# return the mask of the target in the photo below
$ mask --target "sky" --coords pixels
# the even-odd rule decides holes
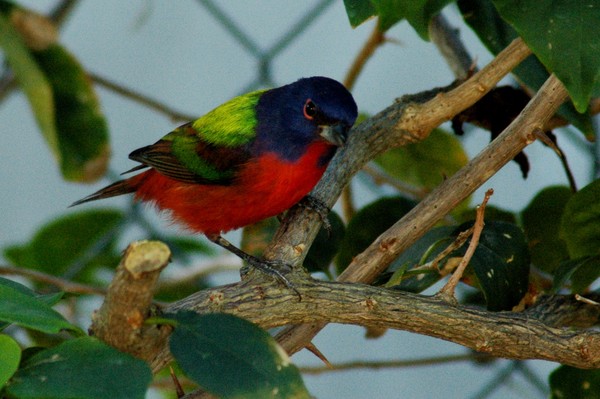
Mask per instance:
[[[60,40],[80,61],[87,70],[166,104],[186,114],[199,116],[248,88],[258,75],[259,62],[214,17],[208,8],[195,1],[81,1],[61,30]],[[106,184],[106,179],[92,185],[73,184],[62,180],[22,93],[16,92],[0,104],[0,203],[3,210],[0,222],[0,247],[28,240],[40,225],[68,212],[69,204]],[[423,398],[435,397],[464,398],[476,393],[508,362],[498,362],[487,367],[464,363],[447,366],[332,373],[305,377],[310,392],[318,398],[338,398],[390,397]],[[396,97],[449,84],[455,79],[433,44],[421,40],[405,21],[391,29],[387,36],[391,39],[368,62],[352,91],[361,112],[373,114],[392,103]],[[373,28],[374,20],[354,29],[350,27],[342,2],[326,2],[321,13],[290,45],[278,52],[270,67],[275,85],[284,84],[305,76],[324,75],[341,80]],[[354,360],[410,359],[440,355],[465,353],[465,348],[426,337],[392,330],[379,340],[364,340],[361,327],[330,325],[314,342],[333,363]],[[109,126],[112,145],[111,171],[124,171],[135,165],[126,157],[132,150],[155,141],[180,123],[101,87],[97,91]],[[264,51],[270,48],[319,1],[220,2],[219,7],[249,39],[248,47],[256,46]],[[475,198],[483,198],[482,192],[491,187],[496,191],[490,202],[512,210],[522,209],[539,189],[551,183],[565,184],[566,180],[557,158],[543,145],[535,143],[526,150],[531,164],[530,178],[524,181],[516,164],[510,163],[479,190]],[[460,30],[460,34],[478,65],[484,66],[492,57],[478,42],[472,32],[459,21],[456,10],[450,6],[443,12]],[[572,169],[581,186],[591,178],[586,158],[570,156]],[[489,140],[489,135],[472,133],[462,140],[469,154],[474,156]],[[532,392],[529,385],[517,382],[491,396],[497,398]],[[28,1],[19,2],[41,12],[51,9],[55,1]],[[568,155],[577,149],[577,140],[562,139],[575,133],[567,132],[558,139]],[[315,357],[303,352],[292,358],[298,365],[320,364]],[[544,375],[555,366],[544,362],[532,362],[539,375]],[[359,201],[365,202],[371,197],[358,191]],[[113,199],[108,204],[125,204],[126,199]]]

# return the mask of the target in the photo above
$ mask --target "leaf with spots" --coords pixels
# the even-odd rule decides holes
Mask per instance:
[[[528,1],[510,0],[493,0],[494,4],[502,18],[510,24],[523,39],[546,68],[557,76],[566,87],[576,108],[580,112],[586,111],[590,99],[600,82],[600,53],[598,49],[598,38],[600,34],[600,8],[595,1],[549,0]]]
[[[585,370],[567,366],[560,366],[551,373],[549,380],[551,391],[551,398],[556,399],[590,399],[597,398],[600,391],[600,370]]]
[[[509,310],[519,302],[528,289],[530,260],[530,256],[524,234],[520,228],[514,224],[500,221],[491,221],[486,223],[481,235],[479,242],[469,265],[485,298],[488,309],[494,311]],[[473,223],[469,222],[458,227],[455,231],[456,235],[470,227]],[[463,256],[470,241],[454,253],[454,256]]]

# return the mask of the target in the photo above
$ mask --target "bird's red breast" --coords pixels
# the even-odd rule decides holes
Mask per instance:
[[[266,153],[251,160],[240,169],[235,180],[230,185],[211,185],[183,183],[167,177],[154,170],[150,170],[130,179],[137,187],[135,197],[139,200],[151,202],[162,210],[169,210],[173,219],[185,225],[194,231],[209,234],[217,234],[244,226],[284,212],[305,196],[315,185],[324,173],[327,163],[323,161],[336,148],[330,144],[323,141],[318,141],[311,144],[303,156],[293,162],[280,159],[273,153]]]

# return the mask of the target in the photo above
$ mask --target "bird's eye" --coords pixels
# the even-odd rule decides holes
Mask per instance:
[[[314,102],[310,99],[307,99],[304,105],[303,112],[306,119],[311,120],[314,118],[317,113],[317,107]]]

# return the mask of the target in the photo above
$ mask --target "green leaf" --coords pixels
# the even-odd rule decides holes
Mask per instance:
[[[429,27],[431,19],[435,16],[448,4],[452,2],[452,0],[405,0],[402,1],[405,11],[405,17],[410,24],[424,41],[429,39]]]
[[[357,27],[368,19],[376,15],[376,10],[370,0],[344,0],[344,4],[350,23],[353,28]]]
[[[598,85],[600,76],[600,53],[597,48],[597,44],[600,37],[600,7],[592,2],[564,0],[541,0],[534,2],[530,2],[518,0],[493,0],[501,16],[511,24],[549,71],[553,71],[566,87],[578,111],[583,112],[587,109],[593,90]]]
[[[481,235],[478,245],[469,264],[475,275],[479,286],[485,297],[488,309],[494,311],[509,310],[519,302],[528,289],[530,260],[526,241],[523,233],[519,227],[513,224],[500,221],[491,221],[486,223]],[[455,252],[453,256],[463,256],[470,242],[470,239],[465,245]],[[470,227],[471,222],[458,227],[455,231],[456,235]]]
[[[135,358],[128,354],[122,353],[94,338],[88,337],[84,337],[76,339],[69,340],[52,348],[41,351],[29,358],[15,375],[7,387],[7,393],[21,399],[48,398],[111,399],[129,399],[136,398],[143,399],[152,376],[149,366],[143,361]]]
[[[380,199],[362,208],[352,219],[347,226],[345,235],[340,246],[339,253],[336,259],[336,269],[339,274],[346,268],[353,258],[369,246],[377,237],[391,226],[415,206],[415,202],[402,197],[390,197]]]
[[[556,293],[557,292],[566,286],[569,280],[571,283],[570,288],[573,293],[584,293],[588,288],[600,275],[600,255],[588,256],[562,262],[557,269],[554,277],[552,291]]]
[[[26,95],[41,131],[50,148],[55,156],[60,159],[60,154],[55,117],[55,107],[52,89],[44,73],[39,67],[22,39],[9,21],[8,16],[0,12],[0,47],[2,47],[6,60],[10,66],[20,86]]]
[[[30,242],[23,245],[6,248],[4,252],[5,256],[13,263],[20,266],[34,269],[57,275],[64,274],[73,263],[82,259],[90,249],[97,245],[98,241],[104,237],[107,241],[107,246],[117,238],[111,233],[124,218],[122,212],[115,210],[103,209],[95,209],[66,215],[49,223],[41,228],[35,235]],[[89,263],[94,259],[88,259]]]
[[[544,189],[536,195],[523,211],[521,215],[525,234],[529,243],[532,263],[542,270],[548,273],[553,273],[559,265],[561,261],[568,259],[569,255],[564,241],[560,236],[560,221],[567,203],[572,194],[568,187],[560,186],[553,186]]]
[[[2,2],[0,26],[0,44],[4,49],[12,69],[28,97],[41,130],[53,153],[59,162],[63,176],[69,180],[89,182],[96,180],[106,172],[110,151],[108,143],[108,130],[92,85],[84,70],[77,60],[65,49],[57,43],[57,32],[51,21],[40,15],[7,2]]]
[[[592,370],[585,370],[563,365],[559,367],[550,374],[549,380],[551,391],[551,399],[597,399],[600,391],[600,370],[596,369]]]
[[[0,352],[3,356],[0,356],[0,390],[12,376],[17,371],[21,357],[21,349],[18,343],[9,336],[8,335],[0,334]]]
[[[67,321],[64,317],[53,309],[48,304],[41,300],[23,292],[10,284],[0,283],[0,315],[0,321],[17,324],[32,329],[47,333],[57,333],[64,329],[80,332],[80,329]]]
[[[35,292],[27,287],[14,281],[0,277],[0,284],[15,290],[27,296],[34,297],[50,306],[54,305],[60,301],[64,295],[64,292],[59,292],[51,294],[47,294],[39,295]],[[0,330],[2,330],[11,323],[0,322]]]
[[[92,85],[81,65],[68,51],[58,44],[54,44],[43,50],[32,51],[36,61],[45,73],[54,93],[54,101],[56,108],[56,124],[61,163],[61,172],[67,180],[86,182],[93,182],[105,174],[108,164],[110,152],[108,136],[108,128]]]
[[[495,55],[500,52],[519,36],[515,30],[506,22],[502,19],[491,0],[459,0],[457,3],[465,21],[475,32],[484,45]],[[533,55],[526,59],[514,70],[514,74],[523,82],[534,90],[538,90],[547,79],[549,74],[543,64]],[[561,106],[558,113],[585,134],[588,139],[592,140],[595,135],[594,128],[589,113],[578,113],[569,101]]]
[[[228,314],[211,314],[201,315],[191,312],[182,312],[165,316],[177,320],[177,325],[170,338],[170,349],[180,366],[188,376],[214,395],[225,398],[310,398],[298,370],[293,364],[285,352],[267,332],[247,321]]]
[[[451,2],[451,0],[344,0],[344,3],[348,17],[352,27],[356,27],[368,19],[374,16],[379,16],[379,29],[384,32],[403,19],[407,19],[408,21],[415,30],[424,40],[428,40],[428,29],[431,18],[440,12],[442,8]]]
[[[600,252],[600,179],[597,179],[571,197],[567,203],[561,221],[561,230],[560,235],[565,242],[570,255],[572,259],[599,254]]]
[[[380,165],[388,174],[410,184],[430,190],[437,186],[446,178],[452,175],[468,162],[468,157],[464,150],[460,141],[455,136],[436,128],[425,141],[390,150],[375,159],[376,163]]]

